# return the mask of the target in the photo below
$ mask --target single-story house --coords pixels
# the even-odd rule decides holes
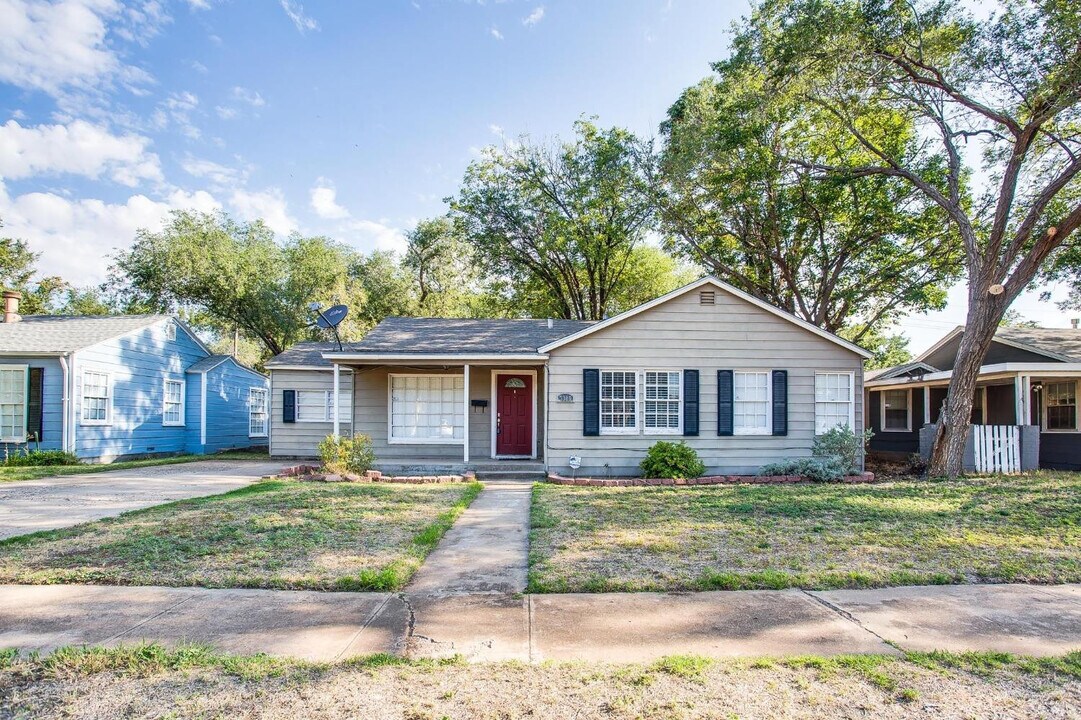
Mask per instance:
[[[1081,377],[1081,333],[1080,329],[1004,327],[998,329],[980,370],[971,421],[974,428],[1016,428],[1019,439],[1022,469],[1043,468],[1081,470],[1081,440],[1077,411],[1078,382]],[[891,368],[868,372],[866,385],[867,425],[875,434],[870,443],[870,450],[886,454],[929,454],[938,418],[945,399],[964,329],[960,325],[912,362]],[[966,467],[974,470],[973,441],[970,437]]]
[[[528,460],[556,472],[611,476],[634,475],[649,446],[660,440],[682,440],[696,449],[711,474],[750,473],[775,460],[810,455],[815,434],[838,425],[863,427],[863,349],[717,279],[709,276],[626,312],[598,322],[534,319],[386,318],[361,341],[343,347],[306,345],[272,359],[272,455],[310,456],[323,433],[353,432],[371,435],[381,467],[440,463],[464,466]]]
[[[226,355],[214,355],[184,322],[171,315],[65,316],[19,316],[19,293],[4,292],[4,316],[0,326],[0,456],[29,449],[62,449],[89,461],[105,462],[120,458],[188,453],[201,454],[227,449],[267,446],[269,379]]]

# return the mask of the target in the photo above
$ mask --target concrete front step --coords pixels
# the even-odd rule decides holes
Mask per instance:
[[[546,474],[543,470],[539,471],[533,470],[476,470],[477,479],[485,481],[508,480],[533,481],[541,481],[546,479]]]
[[[419,460],[414,462],[377,462],[374,468],[387,475],[394,476],[439,475],[457,475],[469,470],[474,471],[480,479],[489,480],[504,479],[543,480],[546,476],[544,462],[514,460],[461,463]]]

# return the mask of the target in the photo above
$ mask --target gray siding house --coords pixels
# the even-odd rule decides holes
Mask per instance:
[[[532,462],[554,472],[571,473],[571,458],[580,463],[579,475],[634,476],[648,448],[659,440],[683,440],[696,449],[711,473],[750,473],[777,459],[810,455],[815,435],[837,425],[863,427],[863,364],[867,351],[709,276],[624,313],[602,321],[408,318],[387,318],[359,342],[339,350],[334,344],[301,344],[270,361],[272,397],[271,455],[311,456],[324,434],[357,432],[371,435],[383,469],[422,464],[467,465]]]

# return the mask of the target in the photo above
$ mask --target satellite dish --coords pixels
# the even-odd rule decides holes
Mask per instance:
[[[324,311],[319,311],[316,323],[318,327],[326,329],[336,328],[345,318],[348,312],[348,306],[340,304],[332,307]]]

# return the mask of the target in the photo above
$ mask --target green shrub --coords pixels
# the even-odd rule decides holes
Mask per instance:
[[[848,425],[835,427],[822,435],[817,436],[814,440],[812,453],[814,457],[823,458],[835,458],[846,470],[846,474],[854,474],[860,471],[865,447],[874,434],[869,430],[856,434]]]
[[[640,464],[643,475],[650,478],[696,478],[702,476],[706,468],[699,458],[695,450],[682,441],[678,442],[659,441],[650,447],[645,458]]]
[[[790,459],[769,464],[761,468],[758,474],[762,476],[781,475],[800,475],[812,480],[821,482],[836,481],[849,474],[839,460],[835,458],[806,457]]]
[[[82,463],[74,454],[59,450],[33,450],[25,452],[12,454],[5,457],[3,465],[14,467],[47,466],[77,465]]]
[[[342,474],[350,473],[359,475],[372,468],[376,460],[370,436],[363,434],[357,434],[350,437],[342,436],[336,439],[333,435],[325,437],[320,443],[318,449],[322,461],[327,470],[333,473]]]

